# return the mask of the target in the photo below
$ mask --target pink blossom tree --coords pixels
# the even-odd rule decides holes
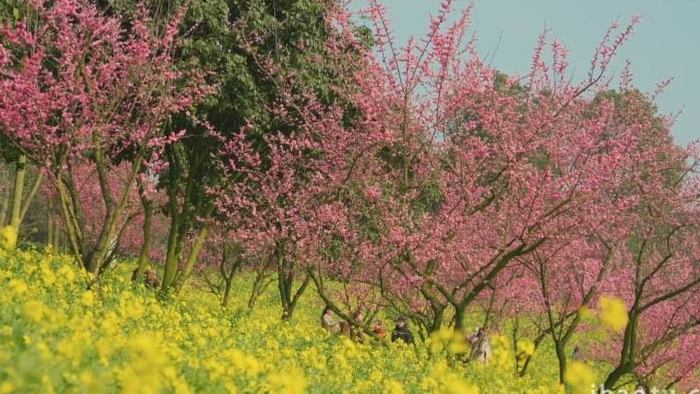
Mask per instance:
[[[576,218],[578,224],[570,231],[553,240],[546,248],[520,260],[527,269],[529,285],[539,289],[539,294],[509,295],[513,299],[528,303],[535,301],[536,309],[528,311],[532,317],[541,317],[545,324],[536,324],[540,329],[540,334],[536,336],[536,343],[540,344],[544,333],[551,337],[559,360],[560,382],[564,382],[568,353],[566,346],[580,325],[582,311],[595,301],[602,290],[610,291],[610,285],[619,279],[613,273],[613,261],[625,253],[627,239],[631,233],[629,209],[637,203],[638,196],[627,189],[634,175],[640,168],[640,153],[648,158],[671,157],[677,149],[668,138],[668,129],[663,127],[662,118],[657,116],[644,95],[621,86],[621,94],[610,91],[598,94],[589,104],[591,110],[599,110],[600,106],[611,107],[614,113],[607,121],[605,138],[633,126],[638,130],[634,151],[629,153],[627,163],[618,166],[614,176],[615,182],[608,184],[606,190],[599,190],[589,204],[586,212]]]
[[[126,207],[139,177],[158,173],[163,166],[159,156],[163,148],[178,138],[179,134],[165,134],[169,116],[187,108],[209,91],[196,72],[185,73],[174,68],[173,52],[178,46],[177,33],[180,16],[173,17],[161,35],[150,30],[148,13],[142,9],[125,31],[121,19],[102,15],[89,1],[61,0],[50,4],[40,1],[29,2],[36,19],[36,27],[31,29],[23,22],[4,27],[0,33],[0,64],[3,95],[0,99],[0,122],[3,134],[28,158],[47,170],[57,191],[71,250],[75,257],[90,272],[97,273],[109,258],[110,246],[117,243],[126,220]],[[106,214],[95,225],[96,238],[92,242],[87,234],[85,211],[92,209],[80,199],[76,182],[76,171],[93,170],[99,183],[100,197],[104,204]],[[117,189],[112,184],[110,172],[125,162],[129,163],[127,174]]]
[[[418,46],[411,39],[402,51],[395,48],[382,7],[374,1],[369,11],[377,27],[375,37],[379,55],[357,84],[364,90],[358,104],[365,116],[365,126],[386,130],[393,139],[376,147],[376,154],[365,155],[354,176],[359,189],[365,191],[361,203],[372,218],[375,235],[361,247],[365,281],[372,281],[390,302],[431,330],[440,327],[446,304],[452,308],[455,328],[463,329],[465,310],[496,282],[501,272],[519,258],[531,254],[547,242],[572,233],[583,216],[589,214],[604,192],[614,186],[636,142],[635,133],[642,125],[631,125],[608,137],[606,132],[614,111],[602,105],[591,111],[591,93],[601,88],[610,59],[630,34],[633,24],[616,34],[614,27],[598,46],[588,79],[576,84],[567,78],[566,48],[556,42],[551,43],[552,63],[548,65],[543,59],[547,42],[543,34],[534,53],[532,70],[526,80],[505,77],[481,61],[470,42],[465,42],[469,8],[453,24],[448,22],[454,2],[445,0],[438,15],[433,18],[427,38]]]
[[[696,342],[700,326],[698,297],[700,285],[698,230],[698,211],[700,191],[697,174],[697,155],[691,150],[672,149],[661,156],[639,156],[639,171],[635,173],[631,187],[639,199],[629,212],[631,217],[629,234],[624,240],[627,246],[624,254],[615,261],[614,286],[609,292],[621,296],[627,304],[628,323],[616,339],[616,346],[601,349],[602,356],[614,366],[603,384],[608,389],[618,386],[626,375],[646,386],[672,385],[696,382],[694,372],[698,365],[697,357],[686,358],[687,346]]]
[[[324,98],[303,80],[303,75],[284,68],[269,56],[259,52],[252,44],[246,48],[277,92],[276,99],[265,107],[270,126],[250,122],[237,133],[227,134],[213,131],[223,147],[217,154],[224,181],[211,191],[216,197],[217,210],[234,241],[242,244],[248,251],[268,258],[262,264],[275,270],[284,319],[291,319],[296,304],[312,279],[307,272],[311,262],[324,253],[332,237],[344,233],[347,210],[340,202],[343,188],[349,180],[357,157],[363,154],[376,138],[382,138],[381,132],[355,127],[352,117],[354,112],[352,71],[363,60],[364,48],[346,32],[348,21],[338,17],[345,14],[341,9],[327,12],[326,28],[329,35],[324,51],[329,57],[318,61],[335,65],[336,78],[324,89],[328,94]]]

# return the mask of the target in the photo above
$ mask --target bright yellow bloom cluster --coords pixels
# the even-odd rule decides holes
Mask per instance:
[[[0,249],[7,250],[5,251],[10,251],[14,249],[17,243],[18,233],[16,228],[9,225],[4,227],[0,228]]]
[[[565,378],[567,385],[569,385],[574,393],[588,393],[592,391],[591,389],[595,387],[596,379],[595,373],[585,363],[578,361],[573,361],[568,367],[566,371]]]
[[[628,322],[628,315],[626,306],[623,300],[615,297],[603,296],[599,300],[600,306],[600,318],[603,324],[615,331],[619,332],[624,330]]]
[[[455,355],[467,353],[470,349],[469,345],[466,339],[466,335],[459,331],[449,329],[444,327],[439,330],[434,332],[431,336],[429,341],[431,352],[438,353],[444,350],[450,354]]]
[[[531,356],[534,354],[535,350],[535,345],[532,341],[525,339],[521,339],[517,341],[517,343],[518,353],[527,356]]]

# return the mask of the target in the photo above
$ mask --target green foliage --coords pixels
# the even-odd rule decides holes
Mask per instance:
[[[442,191],[437,183],[431,182],[420,185],[420,191],[417,197],[413,201],[413,208],[418,215],[429,213],[438,213],[441,209],[444,198]]]

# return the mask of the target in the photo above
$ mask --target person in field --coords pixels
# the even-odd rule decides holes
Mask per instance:
[[[381,320],[377,320],[374,324],[372,328],[372,331],[376,339],[384,339],[386,336],[386,330]]]
[[[571,355],[571,359],[574,360],[579,361],[583,361],[583,358],[581,354],[580,347],[577,345],[576,345],[573,350],[572,354]]]
[[[350,328],[350,338],[354,341],[360,343],[364,343],[364,337],[363,328],[365,315],[364,308],[361,304],[351,317],[353,323]]]
[[[414,341],[413,337],[408,327],[408,319],[404,316],[400,316],[396,321],[396,325],[392,333],[391,340],[393,342],[400,340],[407,344],[412,344]]]
[[[145,276],[145,280],[146,286],[155,289],[160,287],[161,283],[161,282],[157,274],[154,270],[148,270]]]
[[[486,364],[490,360],[491,354],[491,349],[489,341],[485,331],[483,327],[479,327],[474,334],[469,337],[469,342],[472,347],[471,359]]]
[[[323,311],[321,317],[321,324],[323,328],[334,334],[341,332],[341,327],[339,322],[335,320],[335,319],[332,315],[333,313],[330,307],[326,306]]]

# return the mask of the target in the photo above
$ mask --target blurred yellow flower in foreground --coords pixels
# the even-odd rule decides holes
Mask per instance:
[[[596,377],[592,370],[585,364],[579,361],[573,361],[568,368],[565,375],[565,381],[571,388],[574,393],[589,393],[592,387],[594,387],[596,382]]]
[[[628,322],[628,315],[626,306],[623,300],[615,297],[602,296],[600,299],[600,318],[603,324],[617,332],[624,330]]]
[[[303,373],[295,368],[294,368],[287,372],[288,373],[273,374],[268,378],[268,382],[275,388],[274,392],[289,394],[301,394],[305,392],[307,385],[307,381]]]
[[[16,228],[10,225],[0,228],[0,249],[8,250],[9,251],[14,249],[17,243],[18,233]]]

